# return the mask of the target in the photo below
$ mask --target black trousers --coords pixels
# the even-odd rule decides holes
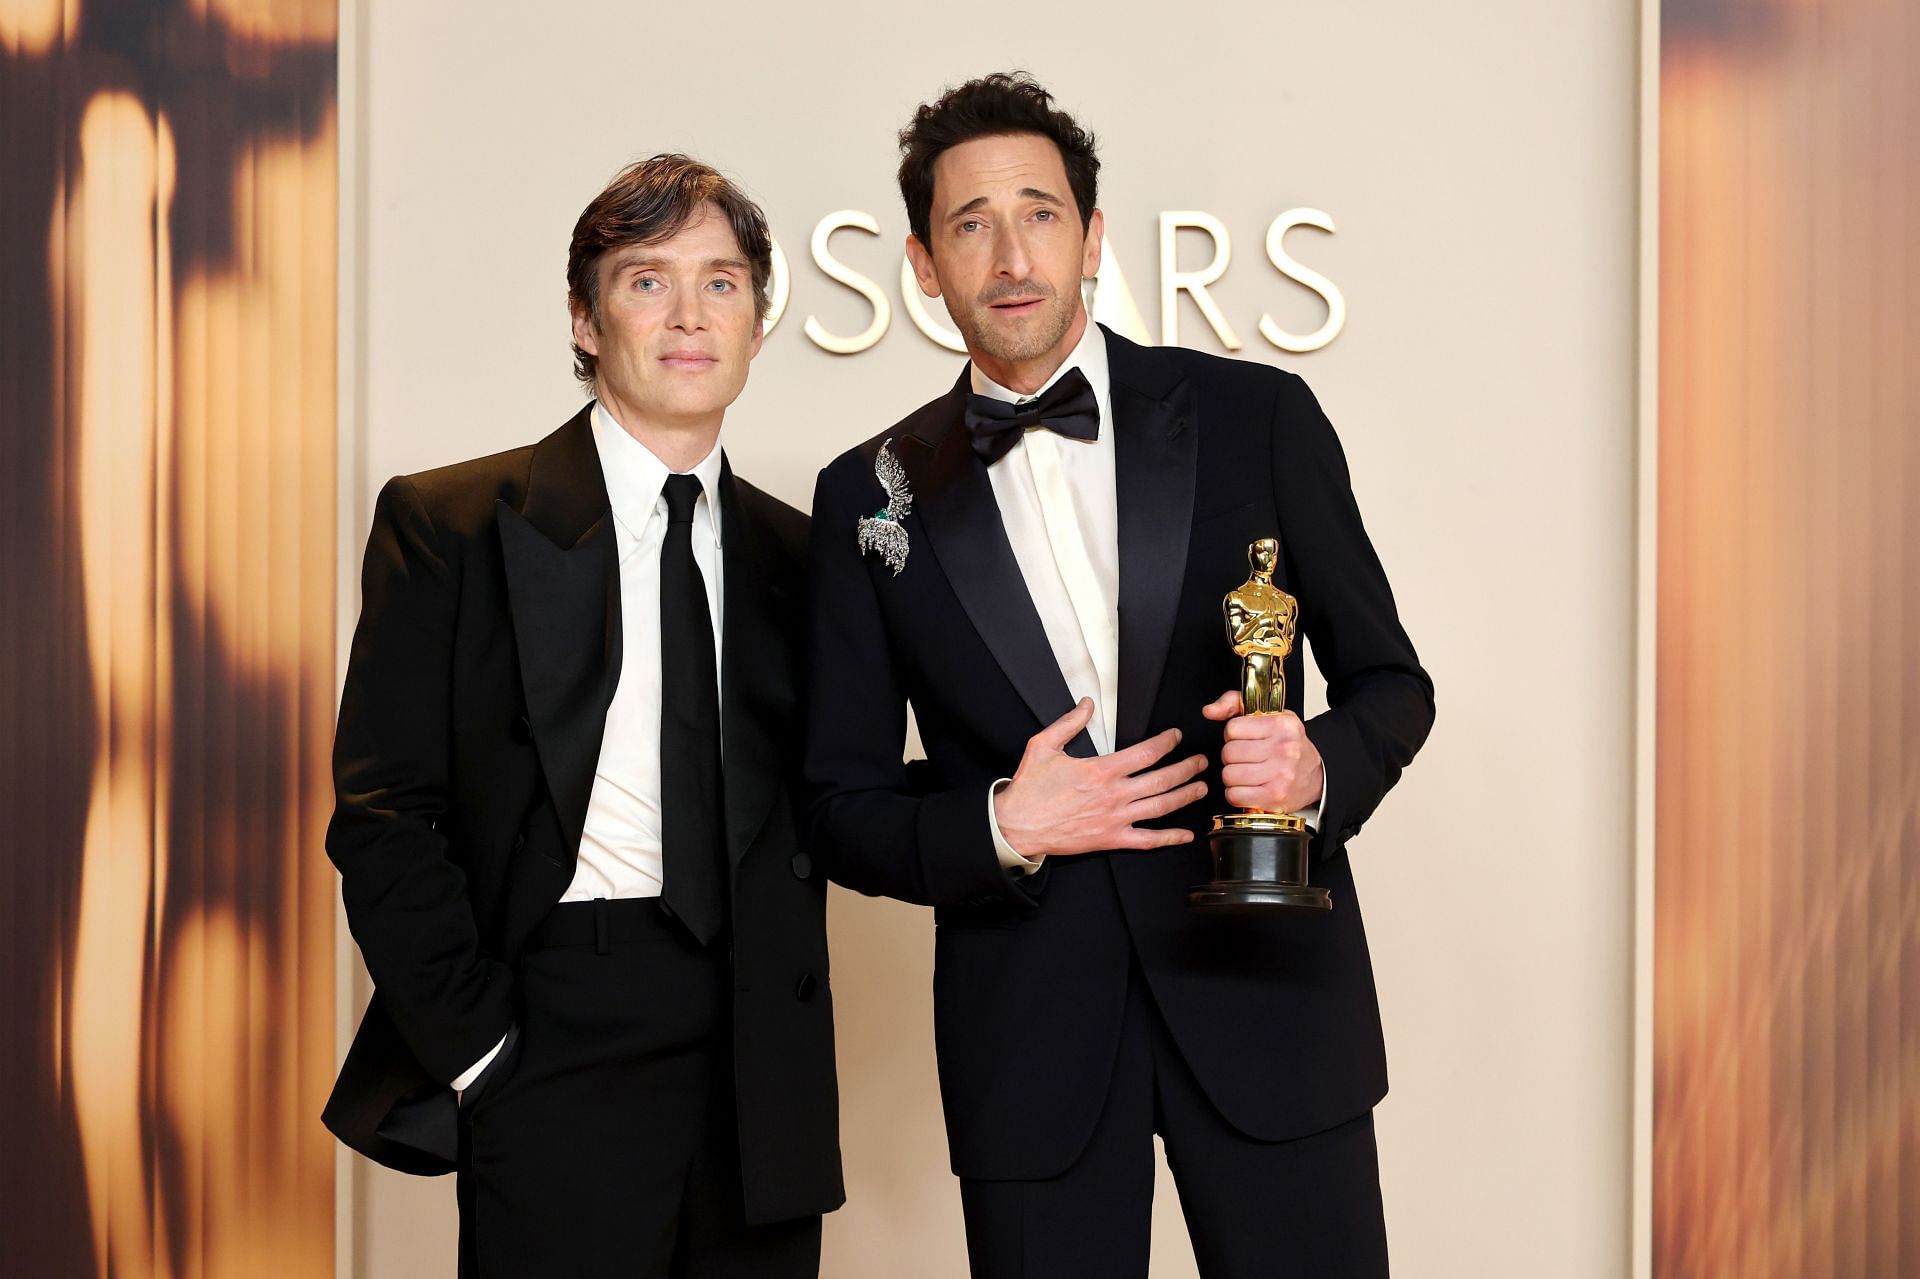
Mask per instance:
[[[725,939],[703,948],[652,899],[559,904],[537,932],[518,962],[522,1009],[517,1037],[488,1070],[462,1114],[459,1174],[460,1272],[463,1279],[680,1279],[815,1279],[819,1268],[820,1217],[749,1227],[744,1220],[729,1046],[732,978]]]
[[[1164,1144],[1201,1275],[1206,1279],[1383,1279],[1389,1270],[1371,1111],[1325,1132],[1283,1142],[1256,1142],[1228,1124],[1207,1098],[1175,1045],[1137,968],[1131,977],[1116,1063],[1104,1108],[1087,1147],[1067,1172],[1045,1181],[961,1181],[971,1273],[977,1279],[1140,1279],[1148,1273],[1151,1205],[1155,1179],[1154,1133]]]

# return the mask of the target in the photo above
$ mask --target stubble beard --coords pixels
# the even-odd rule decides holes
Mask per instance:
[[[964,308],[965,314],[952,316],[968,347],[1001,363],[1022,364],[1037,360],[1057,347],[1070,329],[1074,318],[1073,299],[1063,299],[1055,290],[1045,290],[1045,314],[1031,325],[1012,330],[992,323],[991,303],[997,296],[1036,291],[1029,284],[983,294],[972,307]]]

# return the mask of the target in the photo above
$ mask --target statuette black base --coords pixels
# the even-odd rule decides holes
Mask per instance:
[[[1188,903],[1193,910],[1217,913],[1323,912],[1332,908],[1330,890],[1308,883],[1310,833],[1300,819],[1290,814],[1236,813],[1217,817],[1208,838],[1214,869],[1214,880],[1190,889]]]

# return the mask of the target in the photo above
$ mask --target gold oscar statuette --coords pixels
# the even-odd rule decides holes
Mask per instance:
[[[1329,910],[1332,904],[1329,890],[1308,883],[1310,832],[1302,818],[1286,811],[1238,810],[1215,817],[1208,836],[1214,879],[1189,890],[1189,906],[1199,911],[1243,913]],[[1250,579],[1224,597],[1225,624],[1233,652],[1242,659],[1240,688],[1245,715],[1279,714],[1286,709],[1285,661],[1294,646],[1299,613],[1298,601],[1271,581],[1278,557],[1278,540],[1264,537],[1249,545]]]

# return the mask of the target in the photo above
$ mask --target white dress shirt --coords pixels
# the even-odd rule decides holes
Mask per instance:
[[[608,712],[573,878],[560,901],[653,897],[661,894],[663,881],[661,752],[660,555],[669,520],[663,489],[671,469],[596,403],[591,414],[592,433],[611,503],[620,586],[622,646],[621,672]],[[713,626],[717,670],[721,653],[723,591],[720,512],[717,498],[723,453],[717,442],[706,458],[691,468],[703,487],[693,514],[692,551],[704,580]],[[457,1090],[469,1086],[501,1048],[499,1044],[452,1083]]]
[[[663,489],[671,470],[658,457],[615,422],[600,403],[591,412],[594,437],[611,502],[619,564],[623,664],[608,712],[573,879],[561,902],[660,896],[663,876],[660,733],[661,681],[660,556],[669,521]],[[717,498],[723,451],[718,444],[692,470],[703,490],[693,509],[692,551],[705,583],[714,634],[716,671],[720,661],[722,628],[721,531]]]
[[[1041,428],[1023,431],[1010,450],[987,470],[1011,547],[1061,672],[1074,699],[1091,698],[1096,706],[1087,730],[1100,754],[1113,750],[1118,678],[1117,608],[1119,585],[1117,489],[1107,354],[1102,330],[1090,322],[1075,348],[1036,394],[1042,394],[1077,367],[1090,384],[1099,410],[1100,426],[1096,439],[1082,442]],[[1014,404],[1026,398],[992,381],[975,365],[970,372],[974,393]]]
[[[1098,754],[1112,753],[1117,726],[1119,561],[1116,467],[1108,355],[1104,331],[1090,321],[1072,352],[1035,395],[1043,393],[1074,368],[1080,369],[1093,391],[1101,418],[1097,439],[1082,442],[1038,427],[1024,431],[1007,453],[987,469],[1011,548],[1061,673],[1074,699],[1092,698],[1095,709],[1087,730]],[[1042,860],[1023,856],[1000,833],[992,798],[1010,779],[1000,779],[988,792],[989,825],[1002,866],[1029,874]],[[975,394],[1013,403],[1029,399],[991,380],[974,364],[970,381]],[[1300,814],[1316,825],[1319,803]]]

